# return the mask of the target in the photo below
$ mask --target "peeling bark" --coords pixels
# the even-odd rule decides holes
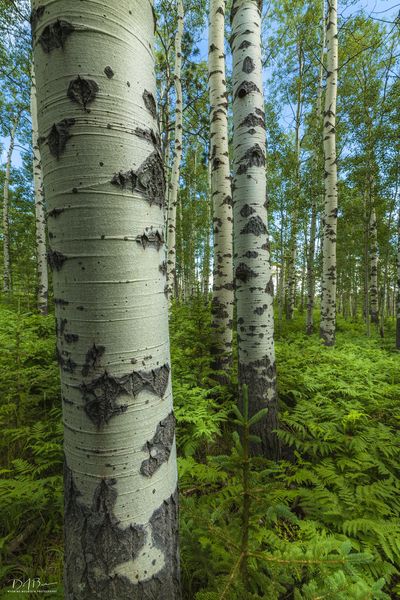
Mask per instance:
[[[52,266],[57,326],[57,352],[60,365],[66,464],[65,479],[65,559],[64,592],[66,600],[180,599],[178,554],[177,479],[171,385],[169,365],[168,304],[164,294],[165,278],[160,269],[164,232],[164,177],[158,147],[153,48],[154,24],[152,3],[135,0],[119,0],[93,11],[93,2],[48,1],[41,18],[34,18],[33,45],[38,94],[38,124],[43,143],[41,147],[44,187],[52,236],[49,260]],[[158,467],[142,468],[142,464],[154,457]],[[164,436],[157,428],[168,422]],[[38,12],[39,0],[33,1],[33,10]]]
[[[234,164],[233,196],[235,264],[235,287],[238,323],[239,385],[248,384],[249,410],[250,416],[262,408],[268,407],[268,415],[253,427],[253,432],[261,438],[261,445],[254,444],[252,452],[261,453],[270,458],[279,458],[279,444],[274,431],[278,425],[278,402],[276,386],[275,352],[274,347],[273,296],[267,223],[266,194],[264,100],[262,92],[262,74],[260,32],[260,9],[257,0],[234,0],[231,13],[232,23],[233,83],[233,107],[234,129],[233,142]],[[243,64],[246,57],[250,57],[254,68],[250,73],[243,71]],[[247,128],[250,122],[255,131],[252,135]]]

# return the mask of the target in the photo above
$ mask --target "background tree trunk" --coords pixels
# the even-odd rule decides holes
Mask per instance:
[[[20,112],[14,118],[12,122],[12,127],[10,133],[10,140],[7,153],[5,174],[3,196],[3,270],[3,291],[7,293],[11,292],[12,286],[12,278],[10,252],[9,218],[9,193],[10,179],[12,156],[14,148],[16,133],[20,118]]]
[[[311,335],[314,330],[314,318],[313,314],[314,308],[315,284],[315,251],[317,227],[317,220],[318,208],[320,197],[320,179],[318,166],[320,163],[321,146],[319,142],[322,125],[322,100],[323,88],[324,58],[326,42],[325,11],[325,0],[322,0],[322,15],[321,24],[322,36],[318,83],[317,101],[316,105],[314,126],[315,128],[315,136],[317,144],[313,154],[313,165],[316,184],[312,186],[311,218],[310,229],[310,238],[307,259],[307,300],[306,331],[307,335]]]
[[[37,279],[37,307],[40,314],[47,315],[48,311],[48,282],[47,259],[46,236],[46,222],[44,202],[42,170],[40,152],[38,142],[37,107],[37,97],[35,73],[34,67],[32,63],[31,74],[31,108],[32,130],[33,160],[33,172],[35,207],[36,239]]]
[[[168,248],[167,265],[167,284],[168,296],[170,300],[174,297],[176,290],[176,231],[177,207],[180,167],[182,155],[182,136],[183,132],[182,121],[182,91],[181,78],[182,56],[182,42],[184,22],[184,12],[182,0],[177,0],[177,29],[175,39],[175,55],[174,78],[176,96],[175,117],[175,131],[174,152],[169,192],[168,197],[168,213],[167,244]]]
[[[225,0],[210,0],[209,19],[209,51],[208,60],[209,82],[210,116],[211,194],[213,205],[214,257],[212,313],[212,326],[214,330],[213,354],[215,359],[213,367],[217,370],[228,370],[232,361],[232,332],[234,293],[233,289],[232,206],[231,183],[229,159],[227,110],[228,106],[225,76],[225,57],[224,48]]]
[[[379,320],[378,299],[378,252],[377,229],[376,211],[372,205],[371,209],[369,225],[369,240],[370,244],[369,249],[370,253],[369,260],[369,287],[370,309],[370,313],[371,323],[378,324]]]
[[[336,259],[336,242],[338,201],[337,180],[336,129],[336,110],[338,67],[337,0],[328,0],[327,27],[326,31],[327,49],[327,81],[324,116],[325,203],[323,221],[323,248],[322,289],[320,335],[326,345],[331,346],[335,344],[336,315],[336,282],[337,278]]]
[[[151,2],[120,0],[101,4],[90,0],[73,4],[65,0],[55,0],[43,6],[36,0],[33,4],[35,29],[33,39],[38,98],[38,118],[45,194],[48,205],[49,260],[53,275],[57,323],[57,342],[63,402],[65,465],[65,573],[64,590],[65,600],[162,598],[180,599],[177,533],[177,478],[170,368],[163,230],[165,182],[157,120],[153,49],[154,20]]]
[[[297,247],[297,240],[299,220],[299,212],[301,196],[300,150],[300,130],[301,120],[302,98],[303,75],[304,61],[302,42],[300,41],[297,52],[298,60],[298,71],[297,94],[295,125],[295,193],[294,207],[291,222],[291,234],[289,246],[288,275],[288,292],[287,313],[286,315],[289,320],[293,318],[296,301],[297,282],[296,271]]]
[[[232,23],[233,83],[233,109],[234,131],[233,137],[234,171],[233,191],[234,205],[235,289],[236,293],[239,373],[239,385],[248,384],[249,413],[253,414],[263,408],[268,407],[268,415],[254,426],[254,433],[261,438],[262,454],[271,457],[277,457],[279,453],[278,439],[273,432],[278,426],[278,416],[275,355],[273,333],[274,329],[273,310],[273,283],[270,262],[270,251],[267,225],[265,156],[266,152],[265,135],[265,122],[260,39],[260,3],[256,0],[234,0],[231,13]]]
[[[399,211],[398,221],[397,244],[397,270],[396,293],[396,348],[400,350],[400,209]]]

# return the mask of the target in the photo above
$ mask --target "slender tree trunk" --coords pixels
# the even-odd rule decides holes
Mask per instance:
[[[316,236],[317,218],[317,204],[316,197],[313,195],[311,210],[310,237],[309,246],[307,256],[307,302],[306,325],[306,331],[307,335],[312,335],[314,328],[313,311],[314,307],[315,285],[315,273],[314,269]]]
[[[299,217],[299,209],[301,190],[300,157],[300,133],[301,117],[302,95],[304,59],[302,43],[298,44],[298,70],[297,99],[295,124],[295,151],[296,155],[295,178],[295,196],[294,207],[291,222],[291,232],[289,246],[288,275],[288,283],[287,296],[288,296],[286,317],[289,320],[293,318],[294,310],[296,303],[296,293],[297,289],[296,272],[297,246],[298,225]]]
[[[7,294],[11,292],[12,286],[12,275],[11,270],[10,247],[9,224],[9,195],[10,177],[12,157],[15,143],[15,138],[20,116],[19,112],[14,118],[12,122],[12,127],[10,133],[10,141],[6,161],[6,167],[4,183],[3,198],[3,263],[4,267],[3,276],[3,291]]]
[[[46,236],[46,222],[44,202],[42,170],[40,152],[38,142],[37,107],[36,84],[34,66],[32,62],[31,75],[31,108],[32,130],[33,158],[33,172],[34,188],[35,206],[36,240],[37,278],[37,307],[40,314],[44,315],[48,315],[48,282],[47,259]]]
[[[325,201],[323,221],[323,250],[322,289],[320,335],[325,345],[332,346],[335,342],[336,318],[336,246],[338,201],[337,178],[336,129],[336,111],[338,64],[337,0],[328,0],[327,28],[326,32],[327,46],[327,80],[324,115],[324,150],[325,172]]]
[[[396,309],[396,348],[400,350],[400,211],[399,209],[398,224],[397,252],[397,263],[396,265],[397,269],[396,292],[396,303],[395,301]]]
[[[369,291],[370,293],[369,284],[369,235],[370,213],[370,208],[368,205],[367,195],[365,192],[364,197],[364,298],[363,315],[366,326],[366,334],[369,338],[370,334],[370,312],[369,308],[370,306]]]
[[[325,0],[322,0],[322,36],[318,83],[317,100],[315,114],[315,122],[316,146],[313,156],[313,166],[316,177],[317,185],[313,184],[311,210],[310,237],[307,259],[307,300],[306,331],[307,335],[311,335],[314,331],[314,318],[313,314],[314,308],[315,286],[315,252],[317,225],[318,206],[320,197],[320,182],[318,165],[322,146],[319,142],[322,125],[322,103],[325,49],[326,45],[325,8]]]
[[[33,40],[38,98],[38,119],[45,195],[48,206],[49,262],[53,272],[57,325],[57,343],[63,403],[65,465],[64,492],[65,569],[64,592],[65,600],[131,600],[147,598],[180,599],[177,530],[177,479],[170,369],[163,230],[165,183],[157,121],[153,47],[154,21],[151,2],[121,0],[100,4],[94,0],[74,3],[64,0],[47,1],[44,11],[40,0],[33,0]]]
[[[207,179],[208,183],[207,190],[207,210],[206,214],[207,224],[207,232],[205,240],[204,254],[203,261],[203,292],[206,301],[208,301],[209,295],[210,266],[211,248],[211,205],[212,201],[211,194],[211,163],[210,158],[208,158],[207,173]]]
[[[210,0],[209,19],[209,50],[208,59],[210,114],[211,193],[213,206],[214,255],[212,312],[212,326],[214,330],[213,346],[214,366],[216,370],[228,370],[232,361],[232,332],[234,293],[233,289],[232,236],[232,199],[228,142],[228,129],[227,112],[228,106],[225,76],[224,31],[225,0]]]
[[[175,55],[174,78],[176,96],[175,117],[175,131],[174,152],[169,191],[168,198],[168,233],[167,244],[168,248],[167,265],[167,289],[169,300],[172,299],[176,290],[176,231],[177,205],[180,169],[182,154],[182,136],[183,132],[182,121],[182,94],[181,77],[182,55],[182,42],[184,22],[184,12],[182,0],[176,0],[177,12],[177,30],[175,38]]]
[[[234,205],[235,281],[238,333],[239,385],[248,384],[250,416],[262,408],[268,407],[267,416],[255,425],[253,430],[261,439],[261,452],[268,457],[277,457],[279,453],[277,436],[272,432],[278,427],[278,414],[275,355],[273,333],[274,328],[273,309],[273,288],[267,224],[266,182],[265,163],[266,159],[265,124],[260,36],[261,14],[261,3],[257,0],[234,0],[231,13],[232,24],[233,80],[233,109],[234,131],[233,138],[234,170],[233,193]]]
[[[308,253],[308,247],[309,243],[307,238],[308,220],[306,215],[305,223],[304,238],[304,244],[302,256],[301,277],[300,296],[300,300],[299,313],[302,314],[304,313],[304,299],[306,272],[306,264]]]
[[[377,230],[376,212],[374,207],[372,205],[369,224],[369,238],[370,242],[369,251],[369,286],[370,308],[370,313],[371,323],[378,324],[379,320],[378,301],[378,253]]]

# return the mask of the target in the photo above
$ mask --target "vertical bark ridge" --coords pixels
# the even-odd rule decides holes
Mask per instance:
[[[336,253],[337,216],[338,204],[336,138],[336,112],[338,65],[337,0],[328,0],[327,25],[326,31],[327,51],[327,80],[324,113],[324,149],[325,201],[322,226],[323,226],[323,259],[321,288],[322,292],[321,307],[320,335],[325,345],[332,346],[335,342],[336,318],[336,286],[337,282]]]
[[[164,252],[164,207],[165,181],[158,130],[153,48],[154,24],[152,1],[122,0],[101,4],[97,1],[34,0],[33,9],[45,6],[33,29],[34,62],[37,85],[38,121],[45,196],[48,205],[49,257],[52,268],[57,322],[57,350],[60,366],[63,407],[65,466],[65,575],[64,592],[66,600],[171,598],[180,599],[177,529],[177,472],[172,401]]]
[[[227,370],[232,362],[232,331],[234,298],[233,281],[232,197],[229,156],[227,111],[228,107],[225,72],[224,33],[226,0],[210,0],[209,17],[209,49],[208,60],[209,82],[210,118],[211,195],[213,207],[214,259],[212,311],[212,326],[214,330],[214,368],[218,370]]]
[[[234,130],[233,140],[234,168],[233,192],[234,234],[235,246],[234,259],[238,341],[239,383],[248,385],[249,401],[249,413],[253,414],[262,408],[268,407],[268,415],[254,427],[254,431],[261,439],[261,449],[257,445],[253,450],[273,458],[279,455],[279,445],[274,431],[278,424],[278,410],[274,340],[273,301],[273,288],[267,224],[265,159],[266,153],[265,124],[260,37],[261,8],[257,0],[234,0],[232,7],[232,36],[231,41],[233,57],[233,108]],[[243,67],[248,56],[254,66],[249,74]],[[249,132],[249,122],[255,133]]]

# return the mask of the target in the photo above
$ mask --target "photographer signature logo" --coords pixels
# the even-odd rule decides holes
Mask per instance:
[[[46,594],[56,593],[57,589],[57,582],[47,583],[49,582],[43,582],[38,576],[33,578],[29,578],[25,580],[14,578],[10,583],[11,588],[7,589],[7,593],[48,593]]]

